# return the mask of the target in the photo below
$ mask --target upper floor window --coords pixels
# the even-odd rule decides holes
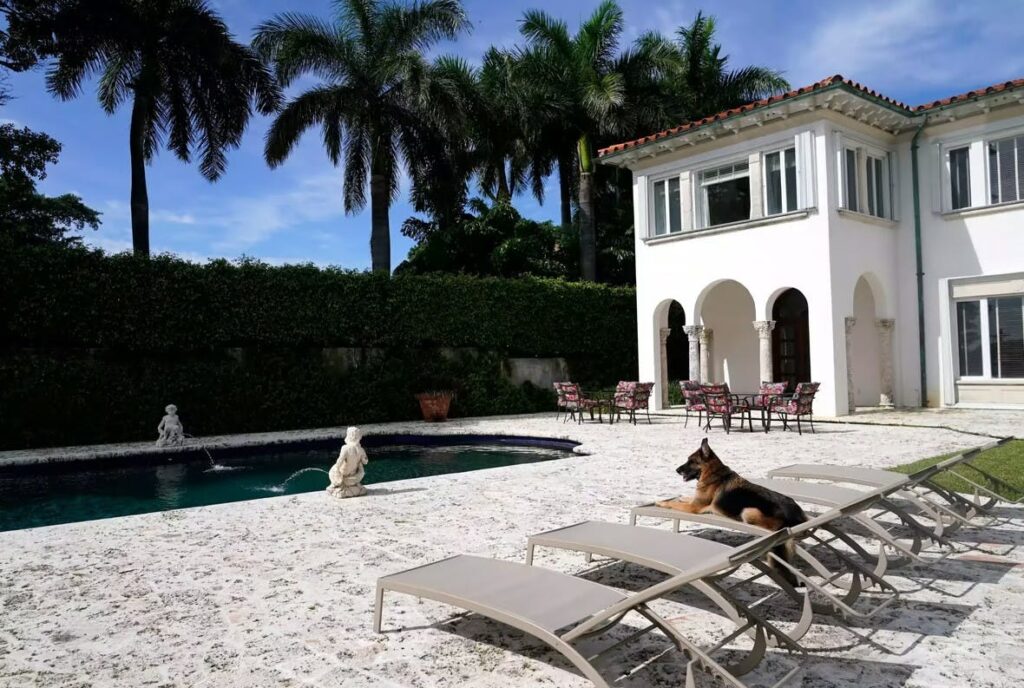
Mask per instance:
[[[949,155],[950,206],[953,211],[971,206],[969,146],[950,150]]]
[[[841,149],[840,164],[842,207],[848,210],[881,218],[892,219],[893,213],[891,175],[891,154],[877,149],[860,146],[846,146]]]
[[[681,231],[682,227],[681,214],[680,177],[674,177],[654,182],[653,186],[654,198],[654,235],[658,236]]]
[[[767,153],[764,157],[765,195],[765,215],[773,215],[795,211],[798,207],[797,194],[796,147],[790,147],[783,150]]]
[[[990,203],[995,204],[1024,200],[1024,135],[989,142],[988,147]]]
[[[745,161],[701,172],[699,177],[700,199],[703,210],[704,227],[711,227],[750,219],[750,181],[749,162]]]

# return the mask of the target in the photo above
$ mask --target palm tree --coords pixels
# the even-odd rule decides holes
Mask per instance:
[[[273,122],[265,140],[265,157],[272,168],[284,162],[304,131],[319,125],[329,159],[337,166],[344,156],[344,208],[350,214],[365,208],[367,179],[369,183],[371,212],[371,258],[373,271],[391,272],[389,208],[397,193],[401,167],[416,166],[421,146],[437,143],[436,125],[457,110],[455,84],[444,78],[445,68],[429,64],[422,53],[440,39],[453,39],[469,25],[459,0],[426,0],[405,4],[384,3],[379,0],[336,0],[335,24],[302,14],[284,13],[259,26],[253,44],[258,53],[273,64],[279,82],[286,88],[302,75],[311,74],[322,82],[290,100]]]
[[[132,105],[129,138],[131,169],[131,208],[133,247],[136,255],[149,256],[149,210],[145,168],[163,142],[180,159],[187,162],[198,154],[200,174],[212,182],[226,171],[226,150],[237,147],[254,108],[267,115],[277,109],[281,97],[270,73],[249,48],[234,41],[223,20],[201,0],[59,0],[46,22],[51,26],[54,40],[48,50],[56,58],[46,77],[48,90],[65,101],[79,96],[84,80],[98,73],[97,95],[103,109],[110,115],[128,100]]]
[[[563,197],[570,180],[565,171],[574,156],[577,163],[581,277],[586,280],[596,280],[596,223],[593,208],[594,143],[597,137],[619,135],[639,127],[638,117],[642,117],[649,111],[638,101],[631,97],[637,88],[651,82],[654,76],[655,61],[645,45],[619,52],[619,44],[624,25],[622,9],[612,0],[604,0],[589,18],[582,23],[575,35],[571,36],[565,23],[539,10],[526,11],[520,30],[529,43],[523,57],[535,83],[544,85],[551,100],[552,120],[560,121],[564,134],[561,140],[572,142],[574,150],[562,144],[556,151]]]
[[[702,118],[733,107],[789,90],[790,85],[780,72],[765,67],[749,66],[734,70],[729,69],[728,56],[721,53],[721,45],[715,42],[715,18],[698,13],[691,25],[680,27],[676,33],[676,40],[672,41],[656,33],[645,34],[637,42],[646,52],[656,56],[662,76],[664,123],[671,125]]]

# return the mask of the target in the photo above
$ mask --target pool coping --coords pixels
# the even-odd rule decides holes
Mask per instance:
[[[347,427],[336,427],[212,436],[186,439],[185,445],[170,447],[157,447],[154,442],[133,442],[49,448],[0,451],[0,472],[17,467],[68,466],[72,464],[114,464],[128,461],[165,462],[171,463],[207,460],[207,453],[227,450],[234,455],[238,450],[249,449],[274,450],[321,443],[343,441]],[[360,426],[368,446],[374,446],[376,437],[404,438],[409,445],[430,437],[454,437],[482,442],[513,444],[519,446],[543,446],[581,453],[579,441],[566,432],[553,432],[548,438],[510,433],[474,433],[466,426],[481,419],[469,419],[456,419],[443,423],[428,423],[421,421],[367,424]],[[530,418],[540,414],[488,417],[491,421],[502,418]]]

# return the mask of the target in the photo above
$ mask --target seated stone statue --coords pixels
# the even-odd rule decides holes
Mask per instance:
[[[337,461],[329,470],[330,486],[326,489],[329,495],[339,498],[345,498],[365,495],[368,490],[360,484],[365,474],[364,467],[368,462],[368,458],[360,443],[361,439],[361,431],[356,427],[348,427],[344,444],[339,454]]]
[[[166,414],[161,420],[158,426],[158,438],[156,442],[156,446],[175,446],[183,444],[184,440],[184,434],[183,427],[177,413],[177,408],[173,403],[165,407]]]

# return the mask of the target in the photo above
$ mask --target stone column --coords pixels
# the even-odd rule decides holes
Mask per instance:
[[[703,327],[699,325],[685,325],[683,329],[688,338],[689,360],[689,379],[698,381],[701,381],[701,357],[700,340]]]
[[[713,338],[713,330],[710,328],[702,327],[699,337],[700,355],[700,382],[707,384],[711,383],[711,350]]]
[[[855,409],[855,402],[854,385],[853,381],[854,375],[852,355],[852,337],[853,329],[856,323],[856,318],[851,316],[845,317],[845,345],[846,361],[847,383],[848,413],[854,413]]]
[[[892,341],[895,319],[876,319],[876,326],[878,330],[880,353],[880,406],[893,407],[893,346]]]
[[[666,327],[660,329],[659,333],[660,337],[660,351],[661,371],[659,385],[661,390],[662,408],[668,408],[669,404],[669,384],[667,346],[667,339],[671,333],[671,329]]]
[[[772,340],[771,333],[775,326],[775,321],[771,320],[763,321],[752,321],[759,338],[760,370],[760,381],[765,382],[773,382],[773,369]]]

